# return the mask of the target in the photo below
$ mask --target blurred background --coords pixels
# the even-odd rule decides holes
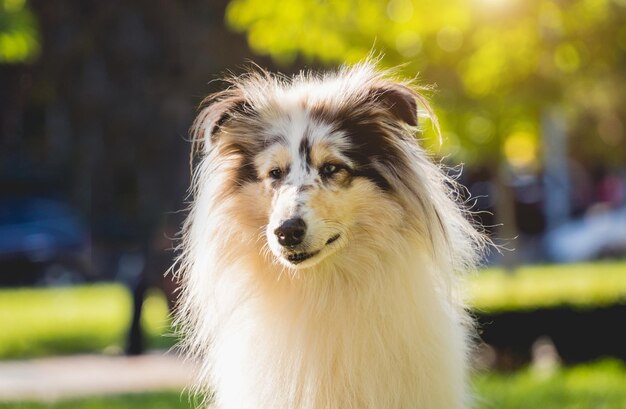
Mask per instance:
[[[240,73],[252,61],[270,70],[291,74],[304,69],[326,69],[381,53],[383,67],[398,67],[401,74],[434,88],[428,93],[442,124],[442,144],[426,122],[421,142],[454,173],[472,196],[468,203],[501,249],[487,256],[484,269],[468,278],[467,287],[481,342],[474,355],[477,372],[474,378],[479,408],[626,408],[626,85],[626,0],[192,0],[184,1],[0,0],[0,408],[190,408],[200,403],[184,387],[189,384],[195,366],[178,358],[169,312],[175,304],[175,283],[164,273],[172,263],[174,239],[183,219],[189,176],[188,131],[202,97],[225,86],[218,79],[228,72]]]

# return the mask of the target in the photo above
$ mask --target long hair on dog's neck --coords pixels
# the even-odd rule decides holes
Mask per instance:
[[[191,131],[202,155],[193,175],[191,208],[183,229],[176,271],[182,284],[177,320],[188,353],[202,362],[199,387],[213,397],[216,408],[410,408],[417,402],[434,409],[464,407],[469,326],[460,291],[458,273],[476,266],[486,241],[468,219],[467,210],[459,203],[457,185],[438,164],[434,164],[414,139],[416,101],[432,114],[424,98],[409,84],[390,80],[389,74],[376,70],[369,62],[323,76],[303,74],[290,80],[259,71],[232,80],[231,87],[209,99]],[[267,129],[280,113],[275,101],[307,110],[310,120],[341,132],[356,127],[360,133],[374,131],[384,146],[384,154],[369,155],[361,173],[377,186],[368,190],[373,212],[365,214],[349,232],[346,247],[309,268],[293,269],[278,262],[267,244],[265,228],[272,199],[261,195],[254,157],[269,146]]]

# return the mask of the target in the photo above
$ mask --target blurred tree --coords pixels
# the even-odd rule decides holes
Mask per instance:
[[[574,151],[595,161],[622,163],[626,154],[624,140],[626,109],[626,0],[445,0],[231,0],[225,17],[232,28],[247,32],[248,42],[255,52],[271,55],[278,62],[289,63],[298,55],[327,64],[358,61],[364,58],[374,49],[384,53],[383,66],[400,66],[403,74],[414,75],[419,73],[423,82],[436,84],[438,89],[434,97],[445,135],[443,153],[469,163],[485,163],[494,166],[502,158],[513,168],[535,168],[539,166],[541,117],[558,106],[570,126],[568,133],[575,141]],[[432,145],[437,139],[429,137],[426,142]]]
[[[25,4],[25,0],[0,0],[0,63],[16,63],[25,61],[34,58],[39,52],[38,32],[35,18]]]
[[[226,12],[226,20],[234,30],[246,32],[251,49],[284,64],[291,63],[299,54],[307,61],[319,61],[328,65],[362,60],[372,53],[383,52],[382,66],[398,67],[403,75],[420,75],[420,81],[438,86],[433,98],[443,131],[443,146],[439,147],[428,126],[423,143],[438,154],[473,165],[474,169],[486,169],[495,190],[491,195],[496,197],[494,210],[500,226],[497,237],[510,238],[517,237],[516,220],[524,216],[516,213],[516,200],[511,175],[545,172],[544,211],[551,227],[568,220],[570,198],[567,151],[581,162],[624,167],[626,155],[625,131],[626,103],[626,0],[257,0],[231,0]],[[516,263],[514,253],[508,253],[503,262],[510,267]]]
[[[60,198],[79,210],[90,229],[90,253],[94,275],[101,278],[122,280],[132,286],[135,304],[129,351],[135,353],[141,349],[140,307],[148,286],[160,285],[173,294],[169,279],[163,280],[163,273],[172,263],[172,240],[185,214],[175,211],[183,207],[189,180],[189,145],[185,140],[197,106],[207,92],[218,90],[221,84],[213,80],[227,68],[233,69],[251,56],[244,38],[228,30],[223,19],[228,0],[153,1],[95,0],[0,0],[0,53],[4,53],[0,62],[8,62],[4,46],[13,44],[9,32],[35,39],[39,36],[41,43],[31,54],[12,54],[12,64],[0,64],[0,200],[17,196]],[[37,44],[23,39],[17,44]]]

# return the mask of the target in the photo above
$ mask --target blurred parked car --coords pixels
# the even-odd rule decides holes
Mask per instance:
[[[86,260],[88,245],[88,235],[86,229],[75,211],[65,203],[55,200],[32,197],[17,198],[0,200],[0,286],[32,285],[36,284],[45,285],[63,284],[85,281],[88,272]]]
[[[554,261],[561,262],[575,262],[613,256],[621,256],[626,255],[626,205],[620,208],[593,212],[586,215],[581,219],[567,223],[546,235],[546,245],[549,254]]]

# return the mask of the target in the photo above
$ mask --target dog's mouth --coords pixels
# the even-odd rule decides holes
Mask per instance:
[[[328,245],[334,242],[338,239],[339,239],[340,235],[341,234],[337,234],[331,237],[331,238],[327,240],[326,245]]]
[[[297,264],[302,262],[318,254],[320,250],[313,252],[307,252],[295,253],[287,255],[287,260],[294,264]]]
[[[286,255],[287,260],[293,264],[298,264],[319,254],[321,250],[310,252],[303,252],[293,253]],[[336,234],[327,240],[325,244],[326,246],[331,244],[336,241],[340,238],[340,234]]]

